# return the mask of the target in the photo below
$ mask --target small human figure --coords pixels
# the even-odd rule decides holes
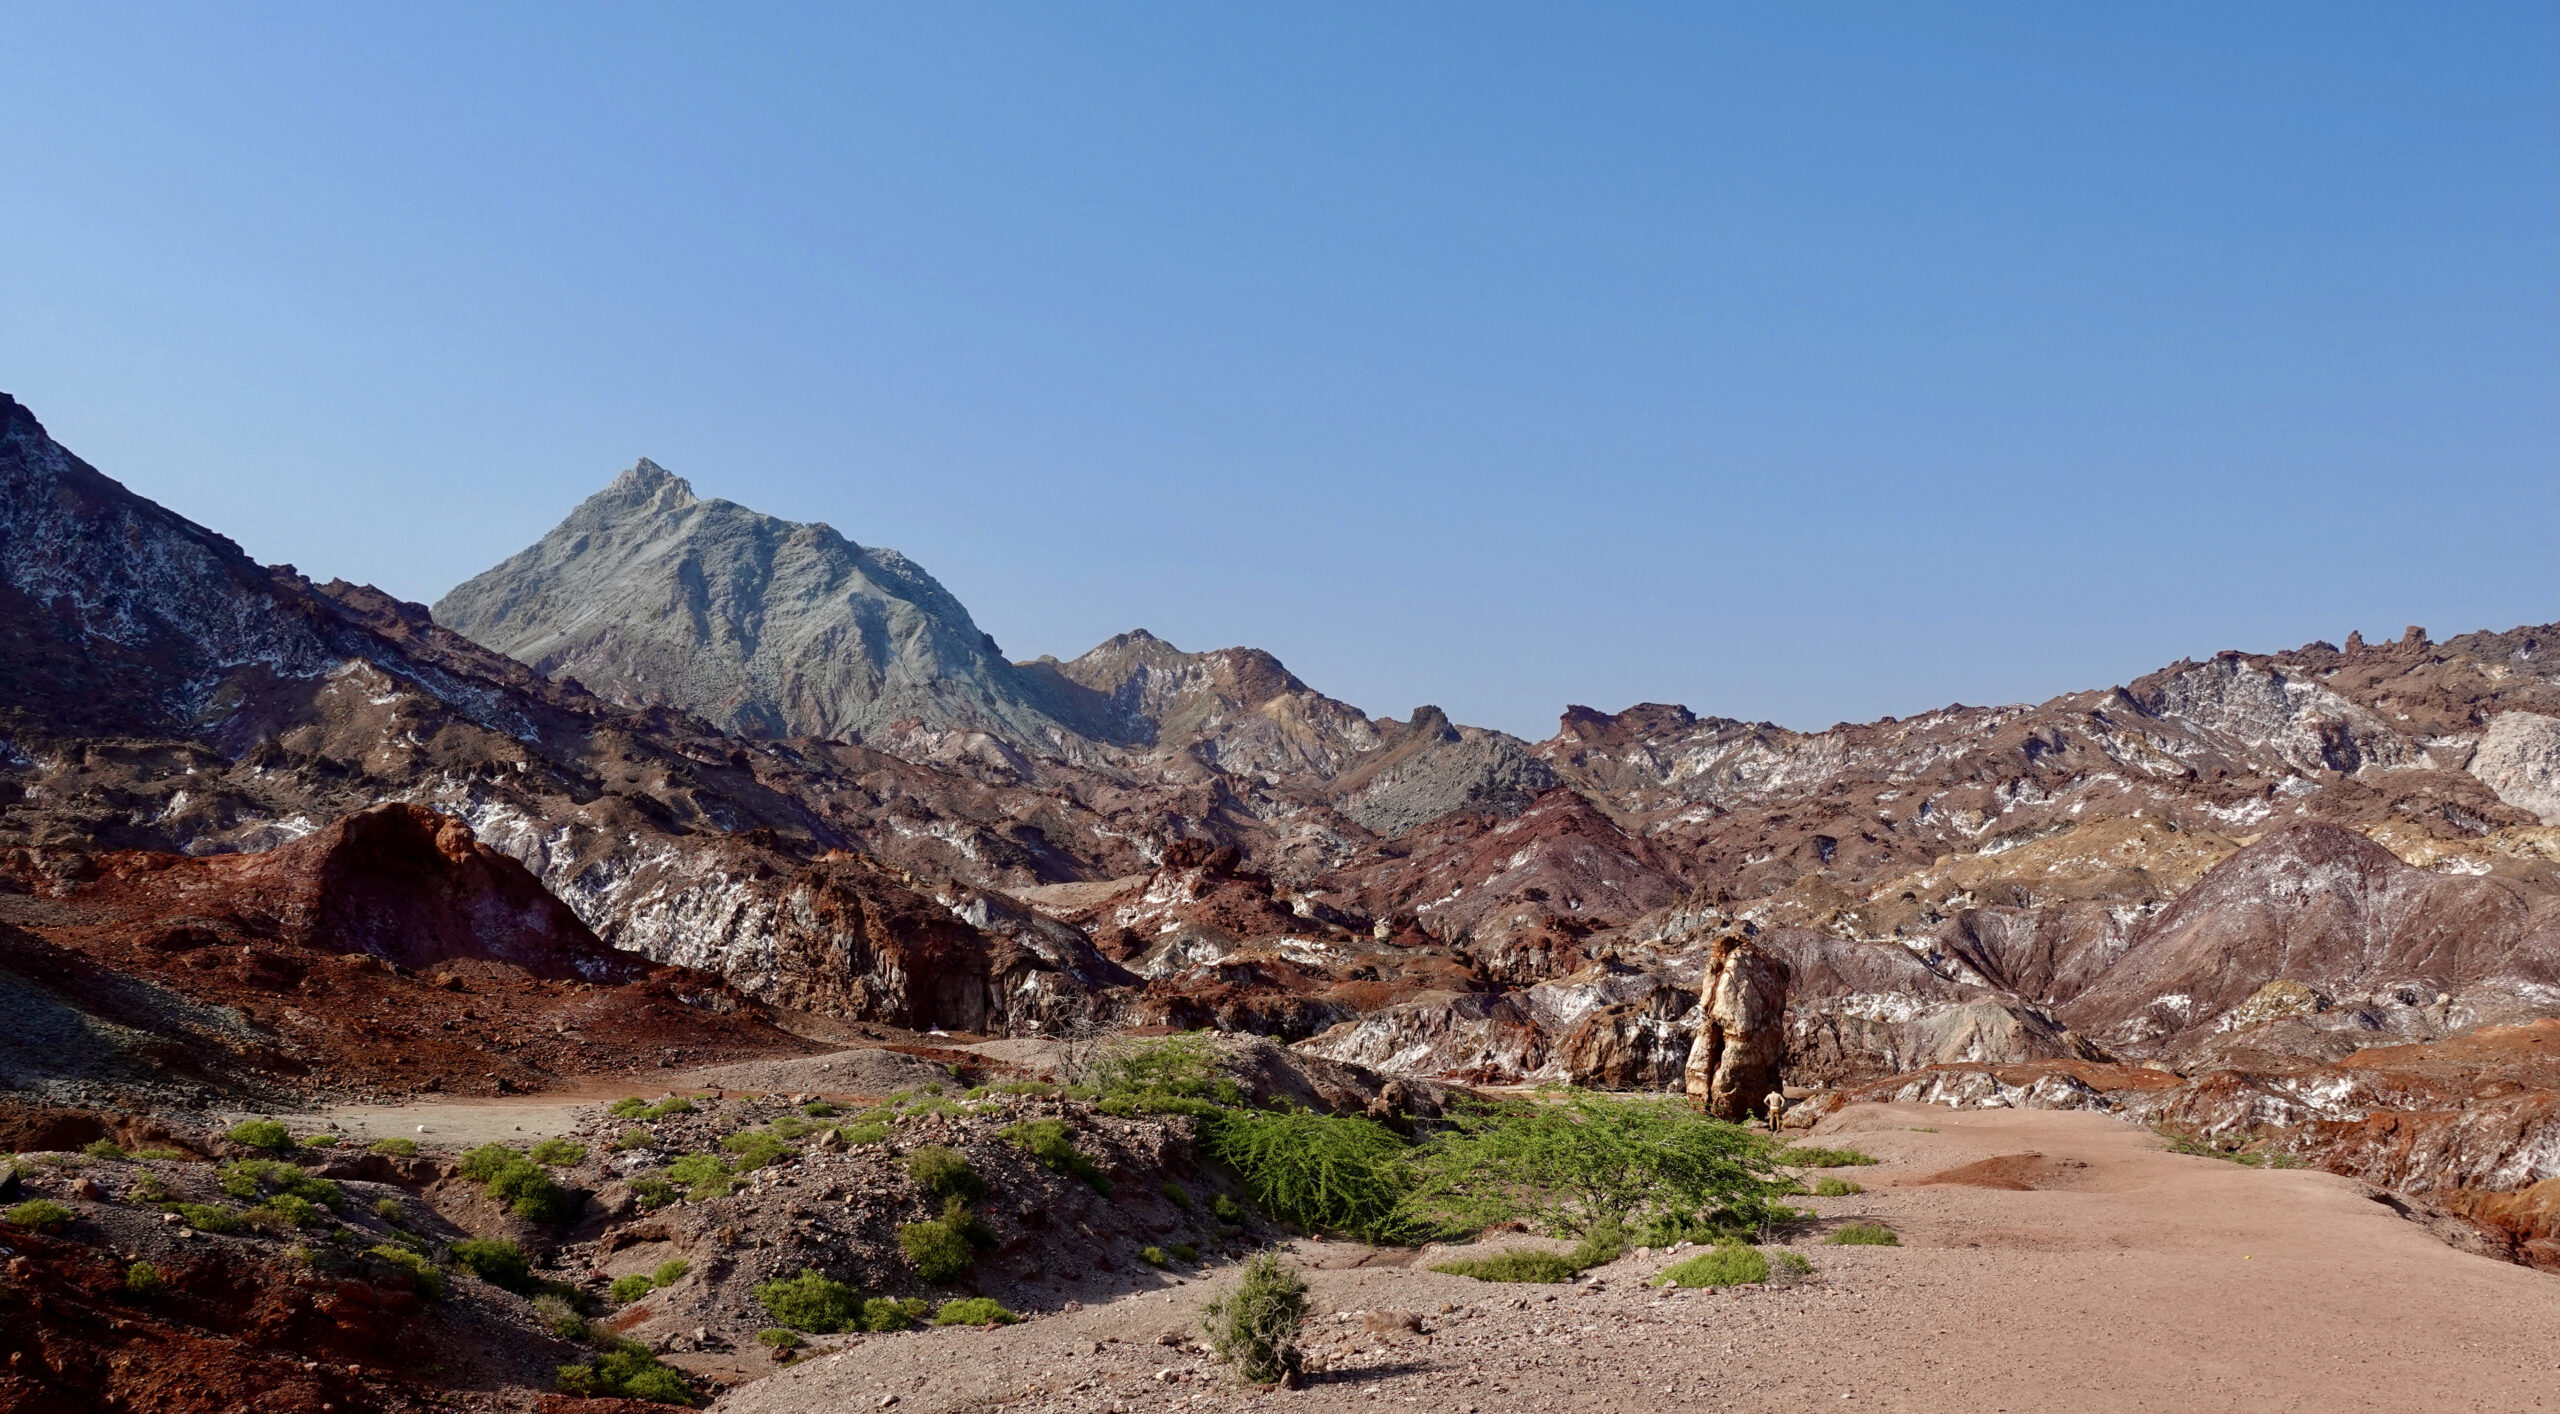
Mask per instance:
[[[1767,1114],[1769,1130],[1773,1135],[1779,1131],[1781,1118],[1787,1102],[1783,1091],[1773,1090],[1764,1097],[1764,1104]]]

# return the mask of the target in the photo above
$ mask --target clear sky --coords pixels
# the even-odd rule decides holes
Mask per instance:
[[[1543,737],[1562,706],[1661,700],[1803,726],[2107,685],[2187,654],[2560,620],[2560,6],[2536,4],[2018,5],[935,4],[905,6],[8,6],[0,112],[0,381],[95,465],[270,559],[426,600],[522,546],[641,454],[721,496],[908,552],[951,587],[1012,655],[1071,654],[1135,625],[1189,647],[1265,646],[1316,686],[1381,714],[1436,701],[1458,718]]]

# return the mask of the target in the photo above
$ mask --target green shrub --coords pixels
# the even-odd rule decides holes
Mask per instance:
[[[974,1297],[957,1299],[944,1303],[932,1319],[935,1326],[967,1325],[978,1326],[1018,1323],[1021,1318],[991,1298]]]
[[[565,1138],[554,1137],[541,1140],[529,1150],[528,1156],[533,1162],[548,1167],[572,1166],[582,1161],[587,1154],[584,1146]]]
[[[780,1350],[797,1349],[802,1343],[799,1333],[784,1327],[772,1327],[758,1331],[756,1338],[761,1344]]]
[[[405,1211],[399,1200],[387,1197],[376,1200],[371,1210],[377,1218],[387,1224],[400,1225],[404,1222]]]
[[[189,1227],[205,1233],[225,1234],[239,1231],[244,1224],[242,1216],[234,1209],[221,1205],[180,1202],[167,1205],[166,1210],[178,1214]]]
[[[2290,1169],[2305,1167],[2305,1161],[2292,1154],[2258,1149],[2256,1140],[2243,1136],[2212,1137],[2159,1124],[2153,1131],[2164,1139],[2170,1152],[2225,1160],[2245,1166]]]
[[[864,1332],[879,1333],[893,1332],[914,1328],[924,1321],[931,1309],[930,1304],[921,1298],[894,1299],[882,1297],[865,1300],[860,1326]]]
[[[514,1215],[529,1221],[554,1223],[566,1220],[573,1213],[570,1195],[558,1185],[540,1165],[527,1158],[516,1157],[497,1170],[487,1181],[486,1191],[491,1198],[507,1205]]]
[[[1192,1032],[1154,1039],[1124,1041],[1109,1048],[1090,1066],[1084,1079],[1107,1100],[1122,1098],[1134,1101],[1139,1108],[1193,1112],[1195,1105],[1234,1107],[1247,1102],[1241,1088],[1222,1071],[1214,1043],[1207,1032]]]
[[[334,1182],[313,1175],[293,1165],[274,1160],[246,1159],[227,1164],[219,1173],[219,1181],[225,1192],[240,1199],[256,1199],[263,1193],[281,1194],[334,1208],[344,1205],[344,1194]]]
[[[125,1290],[133,1298],[146,1300],[161,1294],[167,1289],[165,1275],[153,1264],[143,1261],[135,1261],[126,1269]]]
[[[243,1122],[228,1131],[226,1137],[233,1142],[249,1147],[273,1150],[283,1150],[293,1147],[292,1137],[284,1125],[270,1118]]]
[[[1524,1283],[1557,1283],[1570,1280],[1579,1269],[1567,1256],[1544,1251],[1512,1250],[1484,1258],[1462,1259],[1433,1265],[1433,1271],[1485,1281]]]
[[[1211,1213],[1222,1222],[1231,1226],[1243,1226],[1247,1220],[1247,1212],[1229,1195],[1222,1192],[1213,1195],[1210,1205]]]
[[[1770,1266],[1766,1257],[1756,1248],[1737,1242],[1729,1242],[1667,1269],[1656,1278],[1654,1284],[1690,1288],[1710,1288],[1766,1282],[1770,1275]]]
[[[536,1297],[533,1303],[536,1313],[550,1331],[560,1339],[574,1343],[600,1343],[610,1346],[612,1334],[593,1325],[574,1309],[559,1290],[549,1290]]]
[[[125,1194],[129,1201],[148,1203],[159,1203],[174,1200],[178,1193],[155,1175],[146,1172],[137,1177]]]
[[[1266,1253],[1247,1263],[1235,1288],[1202,1307],[1202,1325],[1217,1356],[1250,1382],[1269,1384],[1294,1375],[1304,1366],[1296,1341],[1308,1308],[1307,1286],[1297,1272],[1275,1255]]]
[[[749,1171],[795,1154],[795,1150],[778,1135],[768,1130],[746,1130],[729,1135],[720,1142],[724,1149],[737,1156],[736,1163],[739,1171]]]
[[[524,1161],[524,1155],[518,1150],[505,1144],[493,1142],[476,1147],[466,1152],[457,1162],[457,1171],[462,1177],[477,1182],[486,1183],[512,1164]]]
[[[1899,1245],[1899,1235],[1882,1225],[1867,1223],[1850,1223],[1832,1231],[1825,1241],[1833,1245]]]
[[[419,1154],[419,1147],[414,1140],[404,1137],[389,1137],[378,1141],[370,1146],[369,1153],[395,1157],[409,1157]]]
[[[1448,1127],[1418,1151],[1404,1211],[1409,1224],[1437,1223],[1469,1230],[1530,1217],[1562,1233],[1579,1233],[1604,1220],[1630,1224],[1652,1217],[1676,1217],[1723,1229],[1751,1229],[1793,1214],[1770,1200],[1782,1191],[1768,1141],[1737,1125],[1697,1115],[1680,1100],[1574,1092],[1453,1112]]]
[[[1835,1197],[1856,1195],[1864,1192],[1863,1186],[1855,1181],[1826,1176],[1816,1183],[1813,1189],[1814,1196]]]
[[[386,1243],[369,1248],[367,1254],[382,1267],[406,1276],[421,1297],[428,1300],[439,1299],[446,1291],[445,1275],[423,1256],[400,1246]]]
[[[928,1194],[947,1200],[974,1202],[987,1192],[985,1183],[959,1152],[946,1146],[928,1145],[913,1150],[905,1157],[904,1165],[911,1179]]]
[[[649,1102],[641,1097],[629,1096],[612,1102],[607,1108],[607,1113],[612,1117],[629,1120],[641,1117],[650,1107]]]
[[[1188,1244],[1176,1243],[1168,1245],[1168,1252],[1175,1260],[1185,1264],[1195,1264],[1199,1259],[1198,1249]]]
[[[327,1222],[327,1216],[319,1206],[289,1193],[271,1195],[263,1204],[244,1215],[247,1222],[268,1230],[276,1230],[317,1227]]]
[[[17,1204],[0,1216],[13,1225],[47,1233],[57,1232],[69,1226],[76,1216],[72,1211],[60,1203],[44,1199],[36,1199]]]
[[[1824,1168],[1873,1165],[1880,1162],[1877,1158],[1853,1149],[1800,1146],[1782,1150],[1777,1157],[1779,1163],[1804,1168]]]
[[[1187,1211],[1193,1207],[1193,1201],[1188,1192],[1177,1183],[1168,1180],[1159,1187],[1166,1200],[1176,1208]]]
[[[1614,1262],[1625,1252],[1629,1240],[1624,1225],[1612,1218],[1604,1218],[1592,1224],[1567,1258],[1580,1271]]]
[[[301,1142],[302,1146],[309,1149],[320,1150],[334,1149],[340,1142],[340,1138],[337,1134],[321,1133],[305,1137]]]
[[[466,1239],[452,1244],[449,1255],[454,1264],[472,1272],[494,1285],[520,1293],[530,1290],[534,1284],[527,1256],[516,1243],[501,1240]]]
[[[1778,1269],[1790,1275],[1799,1276],[1810,1274],[1814,1269],[1808,1259],[1797,1253],[1783,1249],[1776,1249],[1772,1255],[1772,1259]]]
[[[839,1108],[822,1099],[801,1106],[801,1113],[812,1118],[829,1118],[840,1114]]]
[[[683,1196],[683,1191],[663,1177],[655,1175],[645,1175],[632,1180],[630,1185],[636,1201],[644,1208],[657,1208],[672,1202]]]
[[[849,1147],[876,1143],[888,1138],[893,1131],[889,1124],[878,1121],[869,1121],[857,1125],[837,1126],[834,1131],[842,1142]]]
[[[649,1279],[660,1288],[671,1286],[690,1272],[690,1263],[680,1258],[667,1261],[654,1270]]]
[[[757,1299],[778,1324],[810,1333],[834,1333],[858,1328],[863,1306],[856,1290],[813,1269],[805,1269],[796,1278],[770,1280],[754,1288]]]
[[[1237,1171],[1259,1208],[1311,1231],[1332,1230],[1380,1241],[1407,1234],[1409,1227],[1398,1209],[1414,1182],[1412,1159],[1404,1142],[1389,1129],[1365,1118],[1228,1110],[1202,1120],[1201,1136],[1209,1155]]]
[[[679,1373],[659,1362],[646,1346],[626,1338],[617,1338],[612,1345],[587,1364],[561,1366],[557,1372],[558,1388],[563,1393],[584,1397],[617,1397],[688,1406],[694,1402],[694,1393]]]
[[[968,1271],[974,1260],[974,1249],[964,1231],[946,1218],[906,1225],[899,1228],[897,1236],[901,1250],[922,1279],[932,1284],[943,1284],[956,1280]]]
[[[127,1157],[126,1152],[110,1138],[100,1138],[83,1147],[82,1152],[89,1157],[106,1160],[121,1160]]]
[[[647,1275],[627,1275],[613,1281],[608,1290],[609,1297],[618,1304],[627,1304],[645,1297],[656,1289],[655,1283]]]
[[[782,1114],[769,1121],[766,1128],[770,1133],[784,1140],[796,1140],[809,1132],[813,1127],[806,1119],[796,1114]]]
[[[645,1128],[634,1126],[624,1130],[614,1141],[613,1148],[618,1152],[627,1152],[652,1147],[655,1142],[655,1136]]]
[[[1013,1144],[1050,1171],[1073,1175],[1106,1198],[1113,1192],[1109,1179],[1093,1161],[1073,1144],[1068,1127],[1061,1119],[1048,1118],[1016,1124],[1003,1131],[1001,1137]],[[1168,1183],[1167,1188],[1178,1193],[1179,1189]]]
[[[168,1147],[155,1146],[143,1148],[135,1152],[134,1157],[139,1159],[169,1162],[183,1162],[188,1160],[190,1156],[182,1150]]]
[[[1036,1081],[1010,1081],[1001,1083],[993,1087],[997,1094],[1017,1096],[1045,1096],[1059,1093],[1059,1087],[1052,1083]]]
[[[1137,1255],[1140,1260],[1151,1267],[1163,1268],[1169,1265],[1168,1254],[1160,1247],[1149,1245],[1141,1248]]]

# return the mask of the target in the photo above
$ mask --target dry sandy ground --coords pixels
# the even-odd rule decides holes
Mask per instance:
[[[893,1407],[901,1411],[1266,1409],[1290,1411],[1733,1410],[2560,1410],[2560,1278],[2453,1251],[2338,1176],[2262,1170],[2166,1153],[2149,1133],[2093,1114],[1858,1106],[1819,1128],[1888,1162],[1843,1172],[1869,1187],[1863,1196],[1806,1200],[1825,1220],[1878,1219],[1904,1234],[1901,1248],[1823,1246],[1814,1233],[1793,1242],[1817,1271],[1794,1285],[1668,1295],[1644,1283],[1671,1255],[1633,1255],[1599,1272],[1599,1288],[1484,1284],[1390,1263],[1413,1255],[1301,1243],[1319,1313],[1309,1345],[1329,1368],[1301,1391],[1251,1391],[1230,1383],[1198,1353],[1162,1343],[1223,1280],[1195,1282],[994,1330],[954,1329],[849,1339],[722,1399],[718,1414],[780,1414]],[[1951,1168],[2031,1153],[1977,1171],[2024,1188],[1920,1183]],[[1372,1334],[1357,1312],[1420,1313],[1422,1332]]]

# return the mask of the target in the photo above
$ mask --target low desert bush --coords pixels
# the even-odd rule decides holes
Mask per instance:
[[[126,1197],[131,1201],[146,1203],[160,1203],[174,1200],[178,1193],[156,1175],[144,1173],[127,1189]]]
[[[983,1180],[960,1153],[946,1146],[928,1145],[917,1148],[905,1156],[904,1165],[910,1178],[927,1193],[937,1198],[973,1202],[984,1196],[987,1190]]]
[[[835,1126],[834,1132],[848,1148],[881,1142],[889,1137],[893,1131],[889,1124],[875,1120],[855,1124]]]
[[[1734,1124],[1700,1116],[1675,1099],[1568,1092],[1460,1110],[1449,1116],[1449,1126],[1416,1151],[1413,1187],[1403,1203],[1410,1226],[1441,1224],[1471,1230],[1506,1220],[1535,1219],[1559,1234],[1579,1234],[1606,1220],[1628,1226],[1666,1217],[1716,1230],[1751,1230],[1793,1215],[1772,1200],[1784,1191],[1768,1140]]]
[[[377,1199],[371,1209],[376,1218],[390,1225],[403,1225],[405,1217],[405,1211],[399,1200],[389,1197]]]
[[[177,1214],[187,1226],[204,1233],[225,1234],[239,1231],[244,1225],[243,1217],[237,1210],[224,1205],[179,1202],[165,1205],[165,1211]]]
[[[622,1131],[613,1142],[613,1148],[618,1152],[627,1152],[654,1147],[656,1137],[646,1128],[634,1126]]]
[[[1167,1201],[1177,1208],[1188,1211],[1193,1207],[1193,1201],[1189,1193],[1179,1184],[1171,1181],[1166,1181],[1160,1187],[1160,1191]]]
[[[124,1286],[128,1295],[140,1300],[146,1300],[164,1293],[168,1285],[164,1275],[155,1265],[144,1261],[135,1261],[127,1269]]]
[[[345,1201],[343,1192],[334,1182],[315,1176],[293,1165],[274,1160],[246,1159],[227,1164],[219,1173],[219,1182],[226,1193],[245,1200],[258,1198],[263,1194],[283,1195],[332,1208],[341,1207]]]
[[[369,1152],[376,1154],[395,1157],[416,1156],[419,1152],[419,1147],[414,1140],[404,1137],[389,1137],[371,1144]]]
[[[669,1165],[666,1176],[669,1181],[685,1190],[685,1195],[696,1202],[727,1195],[735,1185],[734,1175],[726,1161],[711,1153],[697,1152],[680,1156]]]
[[[169,1162],[184,1162],[189,1160],[191,1156],[185,1152],[175,1148],[159,1146],[138,1149],[133,1156],[138,1159]]]
[[[836,1106],[824,1100],[815,1100],[801,1107],[802,1114],[812,1118],[829,1118],[837,1116],[840,1112]]]
[[[797,1153],[783,1136],[769,1128],[745,1130],[727,1136],[721,1142],[723,1149],[734,1155],[737,1168],[740,1172],[750,1171]]]
[[[647,1275],[635,1274],[614,1279],[608,1290],[609,1297],[618,1304],[627,1304],[645,1297],[656,1289],[656,1285]]]
[[[555,1137],[542,1140],[531,1147],[526,1156],[535,1163],[548,1167],[572,1166],[582,1161],[586,1155],[585,1146],[565,1138]]]
[[[931,1304],[920,1298],[898,1298],[875,1297],[864,1301],[860,1329],[872,1333],[884,1333],[912,1329],[923,1323],[932,1309]]]
[[[16,1204],[0,1216],[12,1225],[46,1233],[59,1232],[70,1225],[75,1216],[71,1210],[60,1203],[44,1199],[36,1199]]]
[[[1810,1274],[1814,1268],[1808,1259],[1797,1253],[1786,1249],[1777,1249],[1770,1255],[1775,1267],[1789,1276],[1801,1276]]]
[[[531,1290],[535,1286],[527,1256],[516,1243],[501,1240],[466,1239],[452,1244],[449,1254],[454,1264],[477,1275],[494,1285],[520,1293]]]
[[[1570,1280],[1579,1269],[1564,1255],[1544,1251],[1512,1250],[1481,1258],[1461,1259],[1432,1265],[1432,1271],[1492,1282],[1537,1283],[1558,1283]]]
[[[1852,1223],[1833,1230],[1825,1240],[1832,1245],[1899,1245],[1898,1234],[1885,1226],[1869,1223]]]
[[[691,1269],[688,1261],[679,1258],[670,1260],[662,1264],[652,1272],[650,1278],[655,1285],[662,1288],[671,1286],[689,1273]]]
[[[111,1139],[101,1138],[84,1146],[81,1152],[92,1158],[107,1160],[122,1160],[127,1158],[126,1151]]]
[[[1060,1119],[1047,1118],[1016,1124],[1003,1131],[1002,1136],[1050,1171],[1075,1176],[1105,1198],[1111,1195],[1113,1185],[1095,1162],[1073,1144],[1067,1125]],[[1179,1194],[1178,1187],[1169,1183],[1164,1187]]]
[[[636,1200],[644,1209],[661,1207],[684,1196],[683,1191],[663,1177],[655,1175],[644,1175],[631,1180],[630,1187]]]
[[[2155,1127],[2154,1132],[2164,1139],[2170,1152],[2219,1159],[2250,1167],[2289,1169],[2305,1167],[2305,1161],[2292,1154],[2260,1149],[2254,1139],[2238,1136],[2212,1137],[2163,1125]]]
[[[590,1363],[560,1367],[556,1376],[561,1393],[584,1397],[615,1397],[689,1406],[694,1402],[694,1393],[679,1373],[659,1362],[646,1346],[627,1338],[617,1338],[613,1346],[599,1353]]]
[[[1864,1192],[1863,1186],[1855,1181],[1826,1176],[1818,1181],[1812,1190],[1815,1196],[1836,1197],[1856,1195]]]
[[[294,1141],[284,1125],[271,1119],[244,1121],[227,1132],[226,1137],[233,1142],[249,1147],[273,1150],[283,1150],[293,1147]]]
[[[944,1303],[932,1319],[935,1326],[965,1325],[978,1326],[1018,1323],[1021,1318],[991,1298],[974,1297],[957,1299]]]
[[[921,1278],[932,1284],[946,1284],[965,1274],[974,1262],[976,1249],[991,1238],[957,1197],[947,1198],[942,1218],[900,1227],[897,1235],[900,1248]]]
[[[786,1327],[770,1327],[757,1332],[756,1338],[759,1343],[778,1350],[796,1349],[803,1343],[798,1333]]]
[[[766,1281],[755,1288],[756,1298],[778,1324],[800,1331],[825,1334],[858,1329],[864,1304],[854,1288],[834,1280],[813,1269],[805,1269],[795,1278]]]
[[[1195,1264],[1199,1259],[1199,1253],[1196,1247],[1182,1243],[1172,1243],[1167,1246],[1168,1253],[1174,1260],[1186,1264]]]
[[[1210,1211],[1221,1222],[1231,1226],[1243,1226],[1247,1220],[1246,1211],[1227,1193],[1217,1193],[1211,1198]]]
[[[302,1147],[317,1150],[328,1150],[336,1148],[340,1142],[340,1136],[328,1133],[321,1133],[307,1136],[300,1141]]]
[[[380,1270],[405,1276],[420,1296],[428,1300],[438,1299],[446,1292],[446,1279],[443,1272],[424,1256],[395,1244],[386,1243],[370,1247],[366,1255],[374,1260]]]
[[[1171,1264],[1168,1255],[1161,1247],[1151,1245],[1140,1248],[1137,1254],[1139,1260],[1149,1266],[1161,1269]]]
[[[279,1233],[289,1230],[321,1227],[328,1222],[328,1216],[320,1206],[289,1193],[271,1195],[262,1204],[243,1213],[243,1220],[264,1231]]]
[[[1738,1242],[1730,1242],[1666,1269],[1655,1280],[1654,1284],[1686,1288],[1711,1288],[1766,1282],[1770,1275],[1770,1264],[1765,1255],[1755,1248]]]
[[[627,1097],[608,1106],[608,1113],[614,1117],[627,1120],[663,1118],[695,1111],[689,1096],[675,1095],[653,1104],[640,1097]]]
[[[1873,1156],[1852,1149],[1811,1146],[1798,1146],[1781,1150],[1777,1156],[1778,1163],[1801,1168],[1827,1168],[1874,1165],[1881,1162]]]
[[[1304,1364],[1296,1342],[1307,1312],[1308,1294],[1304,1279],[1278,1256],[1266,1253],[1247,1263],[1235,1287],[1202,1307],[1201,1324],[1217,1356],[1248,1381],[1264,1384],[1278,1382],[1297,1373]]]

